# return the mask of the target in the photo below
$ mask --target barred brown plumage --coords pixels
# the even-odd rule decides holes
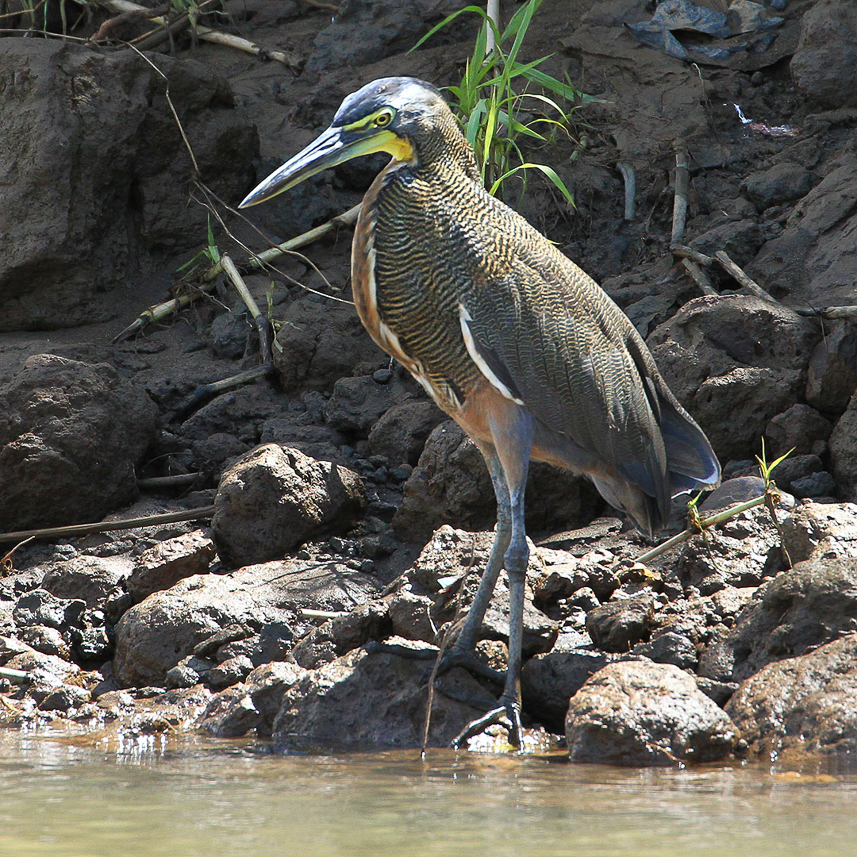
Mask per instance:
[[[374,340],[415,376],[439,405],[467,431],[485,456],[497,498],[498,520],[494,545],[465,625],[444,664],[468,661],[499,574],[504,567],[509,578],[511,604],[508,670],[499,706],[465,728],[456,741],[461,742],[495,722],[508,722],[511,743],[521,745],[520,674],[525,569],[528,553],[524,524],[524,488],[530,459],[544,460],[588,475],[608,502],[627,513],[640,530],[650,535],[667,521],[671,495],[718,484],[721,469],[705,435],[670,392],[643,341],[626,316],[598,285],[531,225],[483,189],[474,156],[437,88],[412,78],[386,78],[373,82],[346,98],[327,131],[258,186],[241,204],[254,205],[333,165],[376,150],[393,155],[364,198],[352,248],[352,287],[358,314]]]

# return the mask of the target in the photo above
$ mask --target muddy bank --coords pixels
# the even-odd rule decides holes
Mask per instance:
[[[452,6],[423,2],[402,16],[385,2],[345,4],[339,17],[298,3],[245,3],[228,24],[271,50],[287,50],[292,64],[263,62],[214,45],[177,43],[176,54],[151,53],[158,71],[127,50],[18,38],[0,38],[0,141],[3,174],[16,175],[0,223],[10,249],[0,262],[0,531],[214,506],[206,519],[20,546],[0,584],[1,665],[28,674],[26,683],[3,685],[4,719],[18,725],[66,722],[92,734],[202,729],[216,735],[259,734],[284,749],[320,746],[415,746],[420,742],[435,646],[471,596],[487,555],[494,512],[490,481],[475,447],[368,338],[350,305],[329,299],[347,297],[349,232],[343,229],[277,266],[288,276],[252,274],[247,283],[275,326],[274,376],[193,404],[198,386],[258,365],[258,343],[244,307],[224,282],[179,318],[114,346],[110,342],[145,306],[164,297],[176,269],[206,243],[206,213],[163,89],[164,76],[206,185],[230,205],[325,126],[344,95],[376,76],[408,73],[447,85],[459,75],[474,33],[466,23],[412,54],[405,51]],[[857,676],[857,455],[857,330],[853,320],[814,315],[806,309],[855,303],[853,64],[831,61],[855,44],[857,21],[847,2],[799,0],[766,8],[725,35],[682,36],[688,59],[638,40],[629,25],[653,28],[645,2],[544,4],[525,43],[528,58],[552,53],[545,70],[572,79],[601,101],[575,111],[570,137],[531,154],[553,164],[575,194],[576,209],[558,205],[548,186],[532,180],[519,209],[605,286],[642,332],[672,389],[708,433],[730,479],[752,477],[763,437],[769,459],[795,449],[774,476],[784,493],[776,528],[767,510],[755,509],[639,570],[632,561],[649,546],[622,526],[586,481],[547,467],[532,468],[527,530],[535,537],[528,580],[523,691],[527,725],[566,735],[572,759],[644,764],[724,758],[732,753],[853,755],[857,725],[847,704]],[[254,212],[254,222],[279,241],[318,224],[358,202],[373,168],[352,163]],[[686,245],[708,257],[723,251],[775,299],[746,294],[724,265],[707,267],[716,294],[703,296],[681,258],[670,253],[676,139],[688,150],[690,175]],[[430,742],[443,745],[497,694],[496,686],[456,668],[436,684]],[[505,667],[506,609],[502,582],[484,625],[479,657],[497,670]],[[636,214],[627,220],[620,163],[636,174]],[[235,237],[261,247],[249,224],[228,216]],[[713,506],[747,492],[747,482],[726,482]],[[242,248],[217,232],[220,247],[241,258]],[[143,480],[186,476],[179,488]]]

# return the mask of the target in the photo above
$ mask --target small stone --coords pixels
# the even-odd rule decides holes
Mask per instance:
[[[234,657],[221,663],[216,666],[212,667],[208,675],[208,681],[213,690],[220,690],[243,681],[254,668],[252,660],[248,657],[243,655]]]
[[[586,628],[596,646],[610,652],[627,652],[635,645],[648,637],[654,608],[654,600],[651,593],[644,593],[635,597],[607,602],[587,613]]]

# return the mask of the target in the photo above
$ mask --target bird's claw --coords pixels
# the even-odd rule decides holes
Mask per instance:
[[[437,672],[440,676],[455,667],[461,667],[473,675],[484,678],[502,687],[505,681],[505,675],[501,672],[492,668],[476,657],[472,651],[453,646],[442,655]]]
[[[501,698],[499,705],[481,717],[470,722],[452,742],[452,747],[458,749],[466,744],[469,739],[483,732],[491,725],[498,724],[507,730],[509,737],[509,743],[520,750],[522,746],[523,732],[520,703],[516,700],[510,701],[505,701]]]

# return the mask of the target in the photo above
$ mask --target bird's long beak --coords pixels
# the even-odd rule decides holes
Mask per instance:
[[[348,129],[331,126],[314,141],[264,180],[240,203],[239,208],[253,206],[297,185],[304,180],[324,170],[359,156],[379,151],[388,151],[396,157],[404,141],[387,129],[379,129],[373,133],[362,133],[358,135]]]

